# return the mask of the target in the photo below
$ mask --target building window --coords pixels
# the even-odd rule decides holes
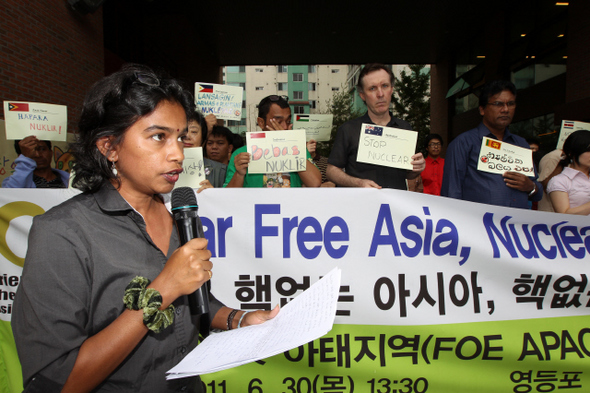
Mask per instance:
[[[298,100],[302,100],[303,98],[303,92],[301,91],[294,91],[293,94],[293,99]]]
[[[262,73],[263,71],[263,69],[261,68],[255,68],[255,72],[258,73]]]
[[[310,82],[309,85],[308,90],[311,91],[316,91],[316,83]]]
[[[281,91],[287,91],[288,89],[288,84],[286,83],[278,83],[278,90]]]
[[[332,68],[331,73],[339,73],[340,69],[333,69]]]
[[[318,101],[314,100],[311,100],[309,101],[310,105],[310,109],[316,109],[316,102]]]
[[[259,86],[255,87],[256,92],[257,91],[261,91],[264,90],[264,87],[262,86]]]
[[[308,65],[308,73],[315,73],[316,71],[316,66],[314,65]]]
[[[287,66],[281,65],[279,65],[278,68],[278,72],[281,73],[286,73],[287,71]]]
[[[332,87],[332,91],[336,91],[336,92],[340,90],[340,88],[338,87]]]
[[[245,82],[233,82],[231,83],[227,83],[227,85],[232,86],[242,87],[244,90],[246,86]]]
[[[304,106],[299,105],[295,105],[297,106],[294,106],[294,113],[297,114],[303,114],[305,113],[304,108]]]
[[[295,82],[299,81],[303,81],[303,74],[301,73],[293,73],[293,81]]]

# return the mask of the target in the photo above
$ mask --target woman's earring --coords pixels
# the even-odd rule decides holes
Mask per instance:
[[[112,172],[115,177],[118,177],[118,171],[117,171],[115,162],[113,160],[111,168]]]

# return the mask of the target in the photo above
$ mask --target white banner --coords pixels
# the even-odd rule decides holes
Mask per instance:
[[[305,384],[318,378],[327,386],[337,380],[343,387],[339,392],[366,391],[383,393],[388,385],[408,392],[401,381],[410,381],[418,392],[507,392],[538,388],[590,388],[587,360],[590,356],[590,295],[588,281],[590,270],[590,221],[585,217],[498,207],[390,189],[206,189],[197,196],[213,263],[212,293],[230,307],[245,309],[271,308],[289,301],[337,266],[343,271],[334,329],[324,338],[267,360],[265,366],[253,364],[205,377],[208,388],[227,386],[228,391],[247,391],[252,387],[263,387],[260,392],[288,391],[293,384]],[[20,277],[31,215],[39,214],[72,195],[74,191],[9,189],[0,191],[0,308],[2,321],[10,320],[12,302]],[[471,371],[457,380],[454,376],[467,366]],[[550,375],[549,383],[538,379]]]

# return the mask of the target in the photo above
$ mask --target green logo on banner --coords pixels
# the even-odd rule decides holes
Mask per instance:
[[[6,235],[11,221],[16,218],[23,216],[36,216],[45,213],[44,209],[37,205],[30,202],[19,201],[17,202],[12,202],[0,207],[0,253],[11,262],[18,266],[23,267],[24,263],[24,259],[14,254],[7,244]]]

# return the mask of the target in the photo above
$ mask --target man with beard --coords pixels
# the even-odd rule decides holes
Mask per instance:
[[[441,195],[464,200],[494,205],[521,208],[529,208],[529,201],[539,201],[543,194],[542,186],[536,179],[536,175],[529,177],[519,173],[509,171],[501,175],[478,171],[477,167],[483,138],[487,137],[528,149],[529,145],[525,139],[510,132],[508,128],[513,118],[516,104],[516,89],[513,83],[508,81],[496,80],[483,85],[479,99],[479,111],[483,118],[478,127],[461,134],[450,143],[446,152],[445,163]]]

